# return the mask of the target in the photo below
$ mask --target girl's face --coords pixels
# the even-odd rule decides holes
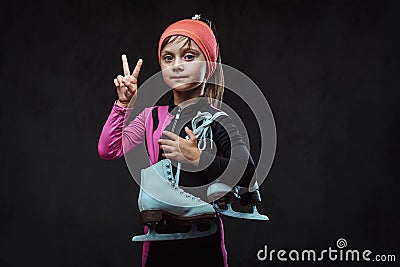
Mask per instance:
[[[188,91],[197,87],[206,80],[207,65],[206,60],[200,49],[195,42],[192,41],[189,49],[186,38],[178,38],[170,43],[169,43],[161,50],[160,62],[163,78],[167,85],[171,88],[178,91]]]

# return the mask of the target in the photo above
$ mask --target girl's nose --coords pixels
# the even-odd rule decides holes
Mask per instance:
[[[175,59],[173,66],[173,71],[182,71],[184,69],[183,66],[183,62],[182,60],[177,58],[178,59]]]

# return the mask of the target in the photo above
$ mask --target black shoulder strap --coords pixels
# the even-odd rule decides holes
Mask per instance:
[[[152,132],[154,133],[154,132],[157,128],[159,123],[158,110],[158,106],[157,106],[155,107],[154,107],[152,111],[153,126],[152,130],[153,128]]]
[[[159,123],[158,112],[158,106],[155,106],[152,110],[152,117],[153,121],[152,134],[157,128]],[[148,146],[146,134],[144,135],[145,141],[145,146],[148,156],[150,156],[148,150]]]

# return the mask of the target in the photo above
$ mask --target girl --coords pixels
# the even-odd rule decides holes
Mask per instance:
[[[164,81],[172,89],[168,93],[169,103],[144,109],[139,115],[126,126],[124,124],[124,117],[136,100],[138,87],[137,80],[143,61],[139,59],[133,72],[130,74],[127,57],[122,55],[123,70],[124,75],[118,75],[114,80],[118,97],[104,126],[99,140],[98,151],[102,159],[116,159],[145,140],[146,147],[152,165],[167,157],[174,163],[182,163],[179,182],[179,186],[194,187],[208,184],[221,176],[221,174],[233,176],[238,173],[243,173],[238,185],[248,186],[254,172],[254,163],[238,131],[229,116],[225,115],[210,124],[214,149],[208,144],[204,150],[198,149],[198,141],[192,130],[191,120],[199,111],[214,114],[219,111],[224,91],[223,72],[215,28],[210,21],[197,15],[191,19],[180,20],[170,25],[164,32],[159,40],[158,57]],[[229,266],[224,240],[224,232],[221,218],[217,216],[218,228],[216,233],[205,237],[190,239],[150,242],[143,242],[142,266],[209,266]],[[161,231],[173,232],[180,226],[167,224]],[[184,171],[184,165],[199,169],[195,172]],[[242,166],[245,161],[245,171],[236,166]],[[228,162],[232,167],[227,171]]]

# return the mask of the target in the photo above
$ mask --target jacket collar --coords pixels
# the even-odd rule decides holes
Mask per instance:
[[[199,100],[195,103],[188,106],[181,110],[183,111],[192,113],[192,112],[200,110],[204,105],[208,104],[208,102],[207,98],[204,93],[203,95],[200,96]],[[171,114],[175,115],[177,112],[179,108],[176,107],[178,106],[174,104],[174,97],[172,92],[168,103],[168,112]]]

